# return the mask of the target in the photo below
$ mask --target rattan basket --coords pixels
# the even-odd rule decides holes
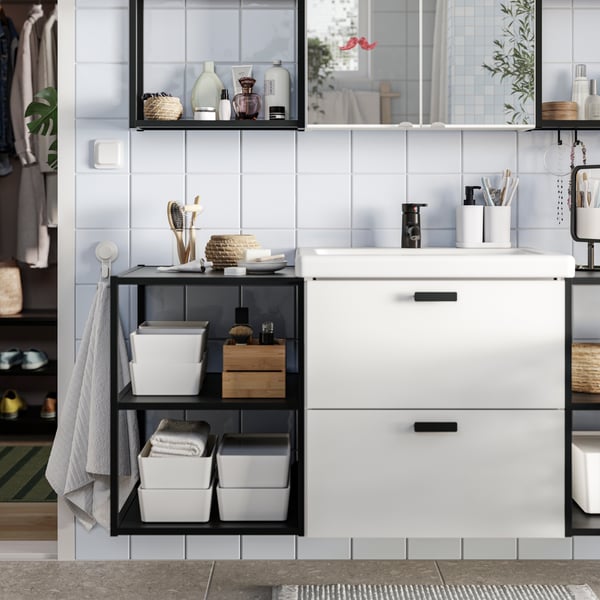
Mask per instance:
[[[154,96],[145,100],[143,106],[144,114],[144,118],[148,120],[177,120],[181,118],[183,113],[183,107],[179,98],[170,96]]]
[[[600,343],[573,343],[572,348],[572,391],[576,392],[593,393],[600,393]]]
[[[213,269],[223,269],[230,266],[236,266],[238,261],[244,259],[245,255],[245,250],[251,248],[260,248],[260,244],[256,240],[254,235],[248,234],[242,234],[238,235],[212,235],[205,248],[205,253],[207,260],[211,261]]]

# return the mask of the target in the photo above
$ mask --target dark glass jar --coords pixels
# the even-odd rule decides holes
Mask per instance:
[[[252,91],[252,89],[256,81],[253,77],[243,77],[238,80],[242,88],[242,92],[235,95],[232,101],[237,120],[256,120],[258,116],[261,106],[261,101],[260,96]]]

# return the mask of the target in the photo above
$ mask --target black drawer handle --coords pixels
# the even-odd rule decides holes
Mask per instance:
[[[457,292],[414,292],[414,300],[417,302],[457,302]]]
[[[458,432],[458,426],[457,422],[414,422],[414,432]]]

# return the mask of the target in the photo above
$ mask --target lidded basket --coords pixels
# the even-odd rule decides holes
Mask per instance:
[[[206,259],[212,262],[213,269],[219,270],[231,266],[236,266],[238,261],[244,259],[246,249],[261,247],[253,234],[231,234],[229,235],[212,235],[206,246],[205,251]]]

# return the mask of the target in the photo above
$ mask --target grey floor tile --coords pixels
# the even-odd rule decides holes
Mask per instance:
[[[115,600],[203,600],[212,565],[211,561],[154,561],[135,561],[11,562],[2,562],[0,573],[0,600]]]
[[[438,561],[438,565],[445,584],[588,584],[600,599],[600,561],[590,560],[565,561],[527,560],[470,560],[466,561]]]
[[[249,561],[217,561],[209,587],[208,600],[271,600],[271,586],[290,584],[322,584],[343,583],[356,584],[360,583],[433,584],[441,583],[434,561],[417,561],[335,560]]]

